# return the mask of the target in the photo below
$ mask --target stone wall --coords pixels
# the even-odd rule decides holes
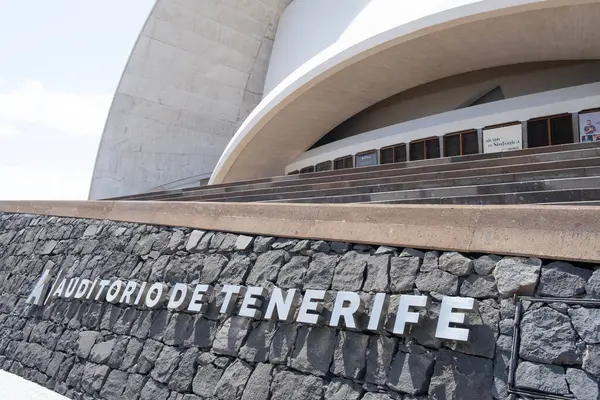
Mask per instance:
[[[592,300],[600,298],[600,275],[591,265],[574,265],[557,261],[416,250],[331,242],[248,236],[168,227],[28,215],[0,214],[0,367],[72,398],[184,400],[213,399],[341,399],[387,400],[392,399],[508,399],[508,374],[514,334],[519,333],[514,381],[521,391],[538,390],[560,396],[596,400],[600,373],[600,311]],[[360,292],[368,309],[376,292],[390,293],[390,312],[380,333],[259,320],[219,314],[219,289],[224,283],[268,287]],[[202,315],[101,303],[56,299],[41,308],[24,302],[45,268],[52,265],[67,269],[67,276],[164,282],[206,283],[215,285],[214,299]],[[439,341],[434,334],[442,296],[474,297],[480,301],[478,311],[467,314],[466,326],[470,329],[470,342]],[[426,294],[432,301],[420,325],[413,325],[405,337],[390,334],[400,294]],[[331,309],[331,302],[325,302],[325,314]],[[538,393],[526,398],[544,398]]]

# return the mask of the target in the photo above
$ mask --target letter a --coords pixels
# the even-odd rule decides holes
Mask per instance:
[[[26,301],[27,304],[33,304],[37,306],[43,305],[46,299],[50,285],[51,277],[50,275],[51,271],[50,267],[43,272],[41,277],[36,284],[34,288],[28,297]]]

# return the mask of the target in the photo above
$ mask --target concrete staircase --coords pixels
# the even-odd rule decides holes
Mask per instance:
[[[442,204],[555,204],[600,205],[600,142],[527,149],[507,153],[485,154],[417,161],[360,168],[277,177],[227,184],[141,194],[117,199],[162,201],[260,202],[329,203]]]

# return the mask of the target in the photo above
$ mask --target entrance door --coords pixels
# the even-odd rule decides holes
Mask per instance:
[[[444,156],[447,157],[475,154],[479,153],[477,130],[470,130],[468,131],[460,132],[448,134],[444,136]]]
[[[527,122],[527,127],[528,147],[539,147],[564,144],[573,143],[573,128],[572,119],[570,114],[562,114],[564,115],[559,115],[534,119]]]
[[[410,142],[410,159],[411,161],[428,159],[440,157],[440,142],[438,137],[433,137]]]
[[[380,164],[386,164],[403,162],[407,161],[407,157],[406,144],[399,144],[391,146],[380,149]]]

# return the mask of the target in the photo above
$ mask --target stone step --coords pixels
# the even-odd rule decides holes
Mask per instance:
[[[134,196],[127,196],[114,199],[143,200],[157,200],[176,199],[193,195],[225,193],[254,189],[260,189],[281,186],[293,186],[338,181],[348,181],[373,177],[372,173],[376,172],[378,176],[393,176],[401,174],[400,170],[405,170],[407,175],[419,170],[423,172],[427,167],[429,172],[438,171],[445,171],[463,168],[475,168],[485,166],[494,166],[566,159],[593,157],[600,155],[600,141],[595,143],[573,144],[520,150],[506,153],[482,154],[458,157],[452,157],[374,166],[312,173],[296,175],[281,176],[241,182],[223,184],[197,188],[190,188],[147,193]]]
[[[596,201],[590,200],[591,201],[570,202],[559,202],[541,203],[538,204],[542,205],[550,205],[569,206],[588,206],[593,207],[600,206],[600,200]]]
[[[167,195],[148,198],[148,200],[170,200],[193,201],[209,200],[214,201],[234,197],[280,192],[300,192],[319,189],[360,186],[379,183],[378,179],[389,178],[388,182],[380,181],[384,183],[419,180],[442,179],[446,177],[475,176],[474,174],[488,174],[528,171],[534,166],[548,166],[555,164],[561,168],[571,168],[580,166],[599,165],[600,149],[595,148],[578,151],[572,151],[557,153],[549,153],[532,156],[516,157],[493,160],[484,162],[480,161],[465,163],[458,163],[432,167],[392,169],[384,171],[349,174],[343,179],[329,180],[314,178],[293,185],[268,187],[264,185],[254,186],[242,186],[231,189],[225,192],[221,191],[213,192],[206,190],[199,190],[195,192],[188,192],[183,195]],[[315,189],[314,185],[323,185]]]
[[[460,186],[454,187],[397,192],[389,192],[372,194],[370,202],[420,199],[471,196],[530,192],[560,190],[581,189],[594,189],[600,187],[600,175],[595,176],[578,178],[567,178],[551,179],[517,182],[512,182],[484,185]]]
[[[526,192],[501,193],[466,196],[443,197],[375,202],[370,203],[387,204],[444,204],[467,205],[484,205],[488,204],[503,205],[532,204],[548,205],[552,204],[561,205],[578,205],[582,204],[596,205],[600,204],[600,188],[583,188],[575,189],[571,188],[569,189],[543,190]]]
[[[436,188],[421,188],[408,190],[348,195],[344,196],[330,196],[274,201],[278,202],[309,203],[380,203],[425,202],[429,199],[496,194],[527,192],[546,190],[583,189],[600,187],[600,174],[593,176],[570,178],[545,179],[514,181],[509,179],[505,182],[488,184],[455,186],[449,185]]]
[[[290,201],[294,199],[304,199],[308,202],[315,198],[337,196],[351,196],[361,194],[387,192],[417,189],[438,188],[448,186],[462,186],[558,178],[569,178],[600,175],[600,157],[595,159],[579,160],[576,164],[583,165],[575,168],[567,168],[571,162],[545,163],[491,169],[459,171],[451,173],[433,174],[419,174],[399,179],[380,178],[366,181],[355,181],[366,183],[359,186],[350,184],[332,188],[326,186],[316,189],[308,188],[304,190],[283,192],[273,191],[264,191],[236,196],[197,198],[192,200],[199,201],[232,201],[241,202],[264,201]]]

